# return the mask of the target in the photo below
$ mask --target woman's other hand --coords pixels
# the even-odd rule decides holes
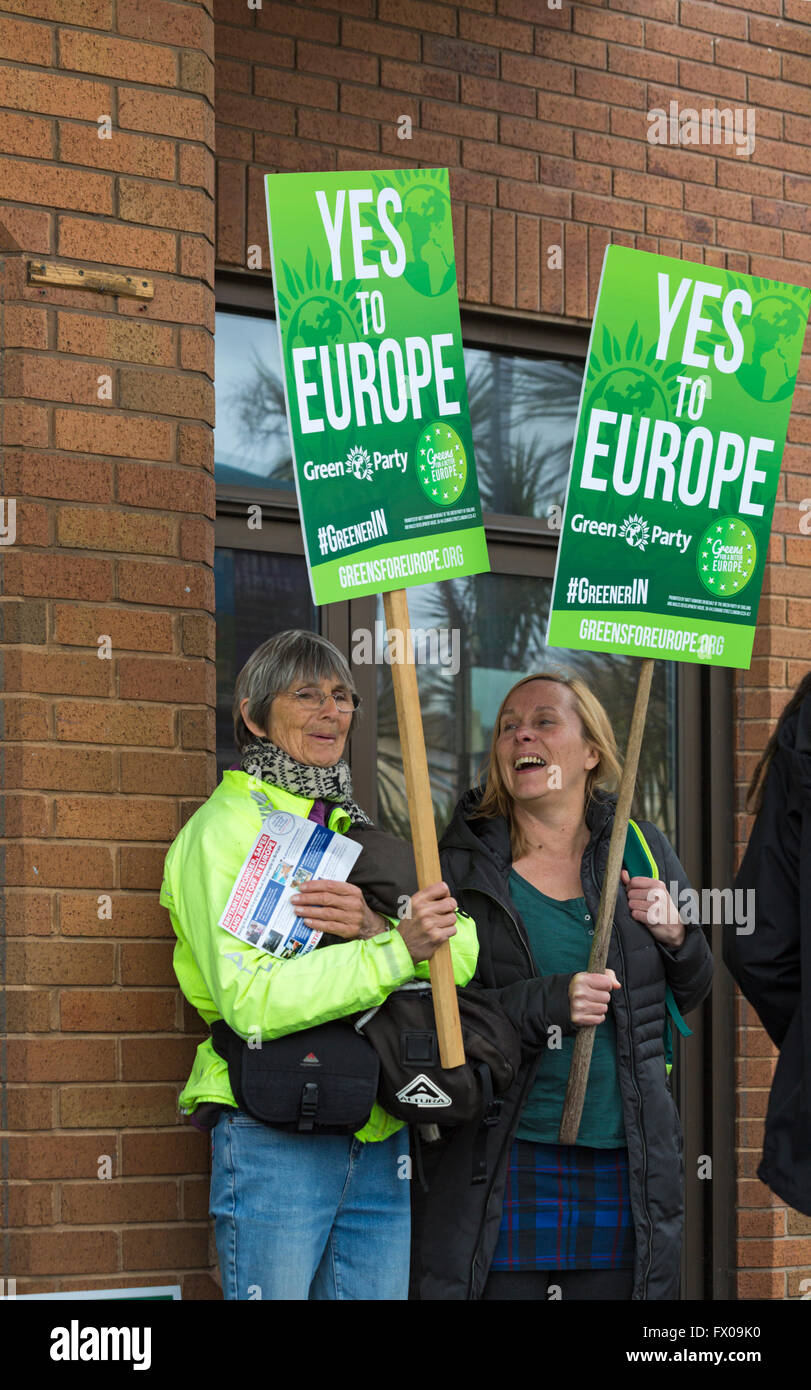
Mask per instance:
[[[301,885],[290,901],[296,913],[310,928],[330,933],[345,939],[366,939],[390,928],[390,922],[369,908],[358,886],[347,882],[328,880],[312,880]]]
[[[417,963],[429,959],[443,942],[449,940],[457,931],[456,922],[457,902],[443,881],[418,891],[406,902],[407,911],[401,918],[397,929],[403,937],[413,961]]]
[[[686,932],[677,907],[670,896],[663,881],[641,876],[631,878],[627,870],[623,869],[621,875],[622,882],[626,889],[630,911],[634,919],[646,925],[654,937],[669,949],[678,950],[684,941]]]
[[[570,1014],[572,1024],[579,1027],[596,1025],[604,1021],[607,1012],[611,991],[621,987],[613,970],[607,969],[602,974],[583,972],[575,974],[569,984]]]

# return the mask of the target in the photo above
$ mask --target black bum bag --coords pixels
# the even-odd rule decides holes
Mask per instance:
[[[466,1058],[464,1065],[446,1071],[441,1065],[431,989],[427,982],[412,982],[392,992],[382,1007],[272,1039],[247,1043],[221,1019],[211,1024],[212,1047],[227,1062],[230,1085],[238,1107],[269,1126],[285,1131],[327,1135],[354,1134],[367,1123],[376,1099],[388,1113],[413,1125],[456,1126],[478,1121],[480,1132],[473,1153],[473,1182],[484,1181],[486,1174],[484,1135],[487,1128],[499,1123],[503,1095],[514,1082],[521,1060],[520,1038],[515,1028],[489,993],[472,986],[456,989]]]
[[[392,992],[383,1004],[360,1017],[355,1027],[366,1035],[380,1057],[381,1073],[378,1099],[389,1114],[410,1122],[458,1125],[478,1120],[493,1124],[502,1109],[498,1098],[511,1087],[521,1062],[520,1036],[500,1007],[486,992],[470,985],[456,990],[466,1062],[448,1071],[441,1066],[431,986],[426,982],[411,982]]]
[[[239,1108],[270,1126],[284,1131],[318,1134],[353,1134],[368,1121],[378,1092],[380,1066],[376,1050],[354,1027],[349,1017],[254,1044],[246,1042],[221,1019],[211,1024],[212,1047],[228,1064],[229,1083]]]

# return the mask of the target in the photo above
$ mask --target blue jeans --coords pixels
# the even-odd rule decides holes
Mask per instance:
[[[363,1143],[351,1136],[313,1136],[275,1130],[241,1111],[223,1112],[212,1132],[212,1167],[210,1200],[224,1296],[227,1300],[406,1300],[408,1295],[410,1242],[410,1183],[397,1172],[411,1167],[398,1162],[409,1149],[406,1129],[384,1141]]]

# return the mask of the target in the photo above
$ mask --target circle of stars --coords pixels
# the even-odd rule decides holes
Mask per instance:
[[[700,543],[698,560],[701,580],[711,592],[731,596],[745,587],[754,572],[756,557],[756,547],[753,534],[746,524],[734,518],[726,518],[710,526],[705,532]],[[719,540],[725,545],[735,545],[740,546],[741,572],[723,571],[716,575],[711,572],[714,557],[710,545],[713,540]]]
[[[447,426],[438,423],[427,426],[419,439],[417,447],[417,463],[421,485],[429,498],[439,505],[446,505],[456,500],[463,492],[467,479],[466,457],[464,447],[457,433]],[[455,476],[434,480],[433,471],[427,456],[429,447],[444,454],[451,451],[456,471]]]

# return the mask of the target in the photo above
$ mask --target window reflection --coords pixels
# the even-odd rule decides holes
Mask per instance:
[[[417,670],[435,813],[439,832],[447,825],[459,795],[482,778],[498,706],[515,681],[539,668],[563,667],[582,676],[593,689],[611,717],[620,752],[626,747],[639,667],[635,658],[545,647],[552,580],[492,573],[409,589],[409,604],[411,629],[451,628],[459,634],[433,646],[434,662],[417,666]],[[675,663],[659,661],[655,668],[637,784],[636,813],[660,826],[671,839],[675,838]],[[378,819],[382,826],[406,838],[410,836],[390,667],[382,665],[378,677]],[[459,673],[452,673],[454,651],[458,654]],[[378,620],[383,622],[382,598],[378,600]]]
[[[238,759],[234,742],[232,706],[236,676],[256,647],[279,631],[294,628],[319,631],[319,621],[311,599],[305,559],[301,556],[218,547],[215,554],[217,704],[216,723],[218,775]]]
[[[215,350],[215,378],[217,385],[217,405],[214,435],[215,453],[215,477],[218,485],[258,486],[294,490],[294,482],[276,323],[274,319],[219,311],[216,317]]]
[[[464,354],[478,481],[484,511],[546,518],[551,505],[563,505],[583,372],[583,363],[516,356],[492,350],[465,348]]]

